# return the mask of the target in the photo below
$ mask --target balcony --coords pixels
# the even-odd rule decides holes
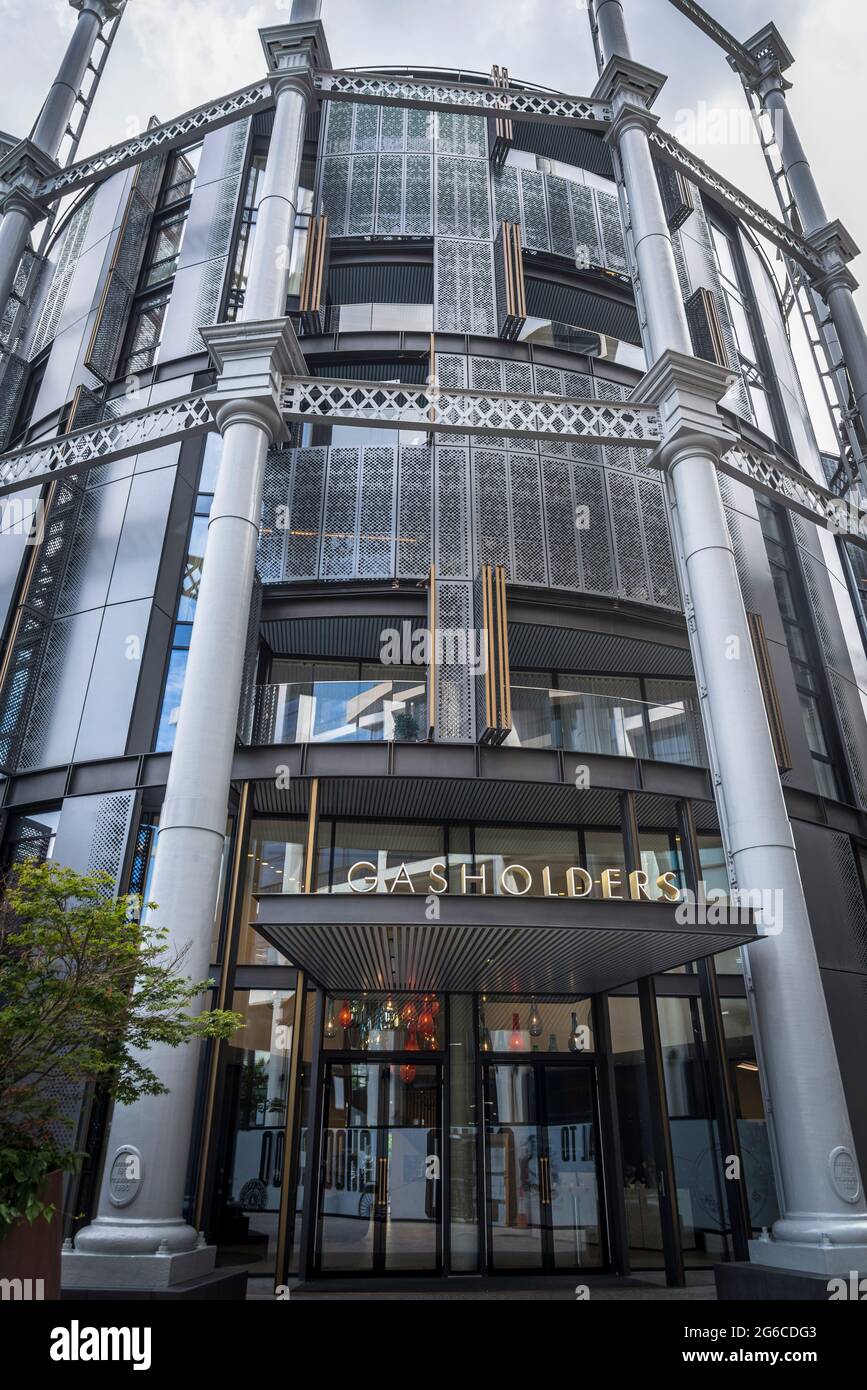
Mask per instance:
[[[700,767],[707,767],[707,757],[697,697],[693,686],[685,690],[683,696],[669,703],[646,702],[614,695],[513,685],[511,689],[512,730],[504,745],[527,748],[561,749],[567,752],[606,755],[665,761]]]
[[[512,728],[504,746],[666,761],[696,767],[707,767],[707,757],[695,688],[684,683],[683,695],[666,703],[642,701],[615,695],[516,685],[511,686]],[[426,671],[416,679],[379,679],[301,682],[258,686],[251,743],[260,746],[289,744],[427,742],[428,725]]]
[[[252,743],[260,745],[353,742],[421,742],[427,738],[427,678],[423,673],[418,680],[368,680],[320,681],[258,686],[256,696]]]

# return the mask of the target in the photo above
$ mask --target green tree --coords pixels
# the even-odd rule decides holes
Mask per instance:
[[[103,874],[83,875],[52,862],[27,861],[11,871],[0,910],[0,1240],[18,1216],[52,1215],[37,1197],[45,1175],[59,1166],[70,1171],[77,1159],[63,1133],[70,1126],[53,1095],[59,1082],[95,1083],[124,1105],[142,1096],[163,1094],[167,1089],[147,1063],[146,1054],[154,1045],[181,1046],[196,1038],[227,1038],[244,1022],[243,1015],[221,1010],[189,1012],[211,981],[193,981],[181,973],[186,950],[175,951],[169,946],[167,929],[142,918],[142,903],[134,898],[114,899],[112,878]]]

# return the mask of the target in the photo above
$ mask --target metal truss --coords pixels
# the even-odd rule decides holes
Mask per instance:
[[[825,527],[846,540],[867,548],[867,517],[823,486],[772,457],[742,441],[724,455],[719,464],[720,470],[738,481],[744,482],[813,522]]]
[[[661,440],[659,415],[653,407],[606,401],[447,390],[314,378],[284,377],[279,404],[286,421],[320,420],[335,424],[368,424],[392,429],[423,428],[429,431],[475,436],[507,434],[536,439],[577,440],[605,443],[622,443],[641,448],[654,449]]]
[[[0,456],[0,494],[6,494],[45,482],[59,474],[91,467],[154,449],[217,428],[203,396],[184,397],[37,444],[24,447]]]
[[[567,96],[559,94],[472,84],[436,82],[417,78],[339,71],[320,71],[315,74],[314,88],[323,99],[413,107],[465,114],[473,112],[535,122],[573,124],[577,122],[602,129],[611,119],[611,108],[608,104],[588,98]]]
[[[715,20],[712,16],[693,0],[670,0],[671,4],[689,19],[721,48],[725,51],[737,69],[748,74],[757,79],[762,74],[754,56],[734,36]]]
[[[617,402],[432,389],[314,378],[284,377],[280,393],[280,407],[285,421],[312,421],[396,429],[421,427],[427,432],[472,436],[509,435],[535,439],[615,444],[652,451],[661,441],[659,416],[652,407]],[[99,425],[0,455],[0,496],[41,484],[65,472],[80,471],[216,430],[216,425],[204,395],[179,398]],[[762,492],[815,523],[867,548],[867,520],[825,487],[743,441],[736,444],[719,462],[720,471]]]
[[[662,161],[676,168],[704,191],[722,200],[733,214],[749,224],[772,241],[787,255],[791,257],[813,274],[820,275],[826,273],[822,261],[806,240],[739,190],[667,133],[657,128],[650,132],[649,138],[654,150]]]
[[[247,115],[253,115],[273,102],[270,81],[265,80],[187,112],[169,122],[153,127],[140,135],[69,166],[40,185],[38,197],[45,202],[51,202],[138,163],[156,152],[166,151],[184,144],[190,136],[206,134]]]

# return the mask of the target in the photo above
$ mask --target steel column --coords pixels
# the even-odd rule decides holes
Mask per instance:
[[[52,160],[57,154],[84,79],[94,46],[102,24],[116,13],[119,7],[113,0],[70,0],[70,4],[81,12],[56,77],[36,123],[30,142],[34,150]],[[0,319],[5,310],[19,264],[33,228],[43,215],[43,210],[33,197],[37,186],[29,179],[24,191],[13,186],[2,203],[3,219],[0,228]]]
[[[266,452],[281,423],[270,390],[285,308],[308,94],[310,54],[315,29],[291,25],[262,32],[273,63],[277,113],[267,161],[263,199],[243,320],[221,338],[218,421],[223,437],[223,450],[209,523],[207,548],[161,822],[151,893],[159,921],[167,923],[172,948],[186,948],[185,970],[194,979],[206,978],[218,888],[259,530]],[[153,1287],[205,1275],[213,1268],[215,1253],[182,1218],[183,1181],[191,1135],[200,1050],[194,1045],[177,1050],[154,1048],[147,1059],[170,1093],[116,1108],[110,1137],[109,1166],[120,1145],[132,1145],[142,1156],[143,1180],[132,1204],[118,1210],[106,1178],[97,1219],[77,1236],[75,1253],[66,1255],[64,1277],[80,1286],[93,1278],[97,1259],[119,1286]]]
[[[867,1265],[867,1215],[850,1125],[795,849],[767,722],[732,546],[717,480],[717,461],[727,446],[726,432],[716,407],[727,385],[724,372],[694,358],[648,139],[657,121],[648,108],[663,79],[617,52],[623,36],[620,7],[610,0],[598,8],[599,34],[606,65],[594,95],[612,97],[614,114],[610,139],[618,148],[636,245],[641,292],[648,320],[650,370],[636,397],[659,405],[667,420],[667,439],[658,459],[668,470],[668,495],[686,615],[732,883],[762,905],[769,890],[780,893],[785,913],[785,931],[773,926],[751,955],[755,1008],[754,1028],[762,1043],[766,1113],[774,1125],[779,1164],[778,1183],[784,1214],[756,1256],[761,1262],[831,1273]]]

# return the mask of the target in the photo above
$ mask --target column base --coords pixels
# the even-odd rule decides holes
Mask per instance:
[[[772,1269],[818,1275],[826,1279],[834,1277],[848,1277],[850,1273],[867,1270],[867,1244],[849,1245],[816,1244],[768,1239],[749,1241],[750,1263]]]
[[[216,1246],[202,1246],[190,1251],[160,1254],[100,1254],[65,1250],[62,1255],[61,1285],[64,1292],[76,1290],[168,1291],[174,1286],[203,1279],[215,1270]]]
[[[772,1267],[756,1263],[734,1262],[713,1267],[718,1301],[753,1302],[782,1302],[805,1301],[825,1302],[840,1299],[863,1298],[867,1292],[867,1280],[864,1285],[865,1293],[851,1292],[852,1288],[858,1289],[857,1275],[853,1283],[847,1276],[835,1276],[835,1287],[829,1287],[830,1281],[823,1275]]]

